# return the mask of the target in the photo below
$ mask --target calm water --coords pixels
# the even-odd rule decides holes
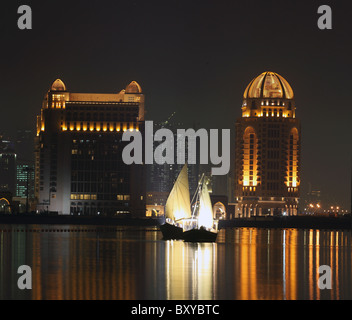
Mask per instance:
[[[0,299],[191,299],[352,299],[351,232],[345,231],[241,228],[221,230],[216,243],[193,244],[180,241],[163,241],[158,228],[119,227],[106,231],[104,227],[88,226],[44,226],[0,225],[0,230],[6,229],[6,232],[0,232]],[[32,267],[32,290],[18,290],[17,281],[20,276],[17,272],[18,267],[24,264]],[[320,290],[318,286],[319,273],[318,269],[320,265],[330,265],[332,289]]]

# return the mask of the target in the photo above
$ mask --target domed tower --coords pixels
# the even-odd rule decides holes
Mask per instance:
[[[142,90],[140,86],[136,81],[132,81],[126,88],[125,93],[136,93],[134,94],[142,93]]]
[[[139,111],[139,118],[140,120],[144,120],[145,115],[144,102],[144,95],[142,91],[142,89],[138,82],[134,81],[132,81],[127,85],[125,90],[123,92],[125,97],[125,101],[132,102],[138,102],[140,106]]]
[[[261,74],[252,80],[244,91],[242,109],[242,117],[236,121],[235,175],[235,195],[238,205],[235,217],[248,217],[256,215],[296,215],[299,195],[300,177],[300,124],[296,116],[296,110],[293,91],[290,85],[283,77],[276,73],[267,71]]]
[[[66,87],[62,80],[60,79],[56,79],[53,83],[51,87],[51,91],[66,91]]]

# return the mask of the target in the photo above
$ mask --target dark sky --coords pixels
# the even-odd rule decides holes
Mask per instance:
[[[118,92],[133,80],[138,81],[146,95],[147,118],[156,121],[166,119],[173,111],[177,111],[175,119],[183,122],[186,128],[196,123],[198,127],[213,128],[234,128],[235,119],[240,116],[243,91],[252,78],[265,71],[276,71],[289,82],[294,90],[298,116],[302,123],[302,193],[306,192],[310,182],[313,189],[320,189],[327,202],[350,208],[351,118],[352,25],[347,1],[209,1],[205,0],[123,1],[65,1],[24,1],[6,0],[1,3],[0,17],[1,49],[1,107],[0,130],[9,136],[21,128],[34,128],[36,115],[40,112],[43,96],[56,78],[61,78],[71,92]],[[33,13],[33,30],[19,30],[17,26],[17,8],[23,4],[31,5]],[[333,13],[333,29],[321,31],[317,28],[318,7],[324,4],[330,5]]]

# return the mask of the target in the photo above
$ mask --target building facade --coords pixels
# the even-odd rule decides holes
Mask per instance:
[[[16,197],[26,199],[27,197],[27,193],[28,191],[28,196],[29,200],[34,198],[34,176],[35,178],[34,170],[34,166],[32,165],[28,165],[27,163],[23,163],[19,162],[16,167]]]
[[[123,90],[118,93],[107,94],[95,93],[72,93],[67,90],[65,84],[58,78],[52,85],[44,99],[40,114],[37,118],[37,133],[35,145],[35,192],[37,200],[37,210],[56,212],[60,214],[85,215],[105,215],[112,216],[122,214],[130,214],[134,216],[145,216],[145,171],[143,165],[126,165],[122,159],[122,151],[127,142],[122,142],[122,133],[127,130],[139,130],[144,137],[144,95],[141,88],[137,82],[133,81]]]
[[[293,91],[288,82],[281,76],[273,72],[264,72],[250,82],[244,92],[242,110],[242,117],[236,121],[235,174],[235,199],[237,203],[235,217],[245,217],[271,215],[296,215],[300,191],[300,152],[301,138],[300,123],[296,116],[296,109]]]
[[[9,140],[0,135],[0,192],[10,192],[14,196],[16,192],[16,171],[17,155],[14,149],[13,143]]]

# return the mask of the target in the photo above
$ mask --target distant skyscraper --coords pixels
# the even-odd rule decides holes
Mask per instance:
[[[17,155],[16,170],[16,192],[14,195],[16,199],[25,204],[26,210],[31,210],[31,204],[34,203],[35,198],[34,189],[34,146],[34,139],[35,135],[33,130],[27,129],[21,129],[17,131],[16,139],[14,143],[15,149]]]
[[[16,164],[17,156],[14,149],[12,142],[6,139],[5,140],[1,134],[0,137],[0,191],[5,192],[10,192],[14,197],[16,190]]]
[[[17,133],[15,141],[14,146],[18,159],[27,163],[34,164],[34,141],[35,135],[34,130],[26,129],[21,129],[17,131]]]
[[[33,199],[34,197],[34,165],[30,165],[26,163],[21,163],[19,160],[16,167],[16,194],[15,196],[20,198],[25,199],[27,198],[27,190],[28,188],[28,199]]]
[[[107,94],[93,93],[68,93],[65,84],[58,78],[52,85],[45,97],[40,114],[37,118],[36,154],[35,173],[35,191],[38,201],[37,210],[47,210],[56,212],[60,214],[109,215],[124,214],[129,213],[135,216],[145,216],[145,181],[143,165],[126,165],[122,159],[122,148],[129,142],[122,142],[122,133],[127,130],[140,130],[144,136],[144,95],[138,83],[133,81],[123,90],[118,93]]]
[[[178,136],[177,133],[177,128],[181,128],[183,125],[174,123],[168,120],[162,123],[154,123],[154,131],[155,131],[161,128],[166,128],[172,131],[174,135],[174,164],[166,164],[168,163],[160,164],[156,163],[157,159],[155,159],[155,163],[148,166],[148,170],[147,189],[148,192],[156,192],[157,196],[160,193],[169,193],[171,190],[184,164],[177,164],[177,154],[182,151],[176,148]],[[200,172],[199,164],[188,164],[188,168],[189,186],[191,195],[196,191],[198,183],[199,177],[199,170]],[[186,160],[187,158],[187,154],[188,142],[186,138]],[[158,146],[160,142],[154,142],[154,149]],[[166,203],[167,196],[165,200]]]
[[[242,117],[236,121],[235,174],[235,197],[238,202],[237,217],[249,217],[253,215],[274,215],[279,214],[296,215],[299,196],[300,182],[300,147],[301,143],[300,122],[296,117],[294,97],[293,91],[288,82],[281,76],[272,72],[264,72],[252,80],[244,92],[242,110]]]

